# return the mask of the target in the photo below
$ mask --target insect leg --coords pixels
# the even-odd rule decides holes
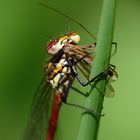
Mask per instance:
[[[69,59],[69,57],[67,60],[68,64],[71,69],[73,76],[76,77],[76,78],[78,81],[82,86],[86,86],[95,81],[99,78],[101,78],[103,76],[108,74],[108,70],[106,70],[103,72],[102,72],[96,76],[92,78],[92,79],[85,83],[83,80],[82,82],[82,80],[77,72],[75,68]]]
[[[117,51],[117,42],[112,42],[112,46],[114,49],[114,50],[111,55],[111,57],[115,55]],[[92,48],[96,48],[96,42],[92,43],[94,44],[87,45],[87,47]]]
[[[70,79],[69,83],[64,93],[64,95],[62,99],[63,103],[64,103],[68,105],[82,109],[94,115],[95,117],[104,116],[104,114],[101,114],[94,110],[95,109],[90,109],[80,105],[74,104],[76,103],[71,103],[67,101],[68,97],[68,93],[70,92],[68,92],[73,82],[73,79]]]
[[[108,73],[109,77],[109,81],[110,80],[112,81],[110,82],[115,81],[118,79],[118,73],[115,71],[116,67],[115,65],[109,64],[109,69]]]
[[[95,109],[90,109],[80,105],[68,102],[64,102],[65,104],[75,107],[82,109],[94,115],[95,117],[104,116],[106,114],[101,114],[94,110]]]
[[[71,89],[72,89],[78,93],[86,97],[88,95],[78,89],[72,86]]]
[[[109,68],[114,71],[115,71],[116,67],[115,65],[111,64],[109,64]]]
[[[116,53],[117,51],[117,43],[116,42],[112,42],[112,44],[114,47],[114,51],[111,55],[112,58]]]
[[[66,103],[69,91],[69,89],[70,89],[74,79],[72,77],[71,79],[70,77],[69,82],[65,90],[62,100],[65,104]]]

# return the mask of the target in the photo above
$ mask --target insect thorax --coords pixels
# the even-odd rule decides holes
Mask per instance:
[[[45,66],[46,78],[47,82],[49,82],[52,87],[52,88],[56,89],[59,93],[63,93],[69,82],[69,77],[71,76],[71,72],[69,67],[68,66],[65,55],[64,53],[61,58],[58,60],[56,61],[58,62],[51,62],[51,61]]]

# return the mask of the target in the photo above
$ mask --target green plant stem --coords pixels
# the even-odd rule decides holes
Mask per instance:
[[[108,69],[109,62],[110,58],[111,50],[113,35],[114,22],[115,12],[115,7],[116,1],[114,0],[104,0],[103,2],[103,6],[100,21],[99,30],[97,38],[97,45],[95,61],[93,62],[92,67],[91,75],[90,76],[91,78]],[[78,135],[77,140],[96,140],[99,126],[99,124],[100,116],[99,119],[97,119],[91,114],[87,112],[83,112],[81,116],[81,121]],[[101,112],[103,105],[103,101],[104,99],[102,95],[104,94],[106,85],[106,80],[100,80],[96,85],[97,88],[93,88],[92,93],[86,98],[84,106],[87,108],[92,108],[96,110],[97,112],[101,113]],[[90,91],[92,90],[89,90],[89,87],[87,87],[89,92]],[[96,89],[98,88],[99,90]]]

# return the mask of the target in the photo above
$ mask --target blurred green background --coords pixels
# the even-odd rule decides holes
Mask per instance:
[[[47,41],[50,40],[45,36],[48,35],[58,37],[69,31],[77,31],[81,36],[81,44],[89,44],[93,41],[87,33],[78,26],[54,12],[39,5],[37,0],[0,0],[0,140],[21,140],[27,120],[33,96],[37,87],[41,80],[43,73],[43,65],[46,59],[47,55],[44,49]],[[140,29],[140,0],[117,0],[117,6],[116,19],[114,35],[114,39],[118,44],[118,50],[116,55],[111,59],[111,63],[116,65],[119,75],[119,79],[113,85],[116,91],[116,95],[114,98],[110,99],[105,98],[103,113],[104,111],[107,115],[101,119],[98,140],[125,140],[123,139],[132,140],[140,140],[140,112],[138,108],[140,107],[139,78],[140,66],[138,62],[140,58],[140,49],[139,45]],[[57,9],[59,9],[68,15],[76,19],[88,28],[93,33],[97,34],[100,15],[102,4],[102,0],[83,0],[85,1],[76,0],[66,1],[62,0],[56,1],[58,0],[39,0],[42,2],[46,2]],[[56,140],[75,140],[80,120],[80,115],[81,111],[79,109],[63,105],[60,116]],[[74,95],[69,98],[77,100],[84,99],[78,95]]]

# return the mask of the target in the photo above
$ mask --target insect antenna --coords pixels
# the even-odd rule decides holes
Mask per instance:
[[[96,36],[90,32],[88,31],[86,27],[76,20],[72,18],[58,10],[48,5],[41,2],[38,2],[39,4],[45,7],[47,7],[47,8],[52,10],[58,13],[68,19],[72,21],[78,25],[87,32],[90,36],[96,40],[97,40]]]
[[[54,40],[54,38],[48,35],[45,35],[46,37],[52,40]]]

